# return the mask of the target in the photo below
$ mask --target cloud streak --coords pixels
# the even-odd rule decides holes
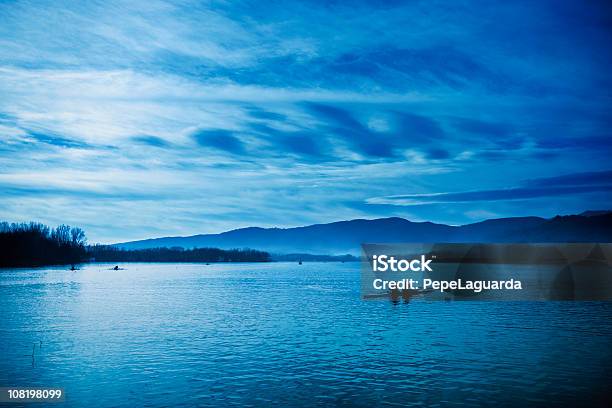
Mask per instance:
[[[567,195],[576,195],[592,193],[612,193],[612,171],[579,173],[547,178],[528,180],[526,186],[502,189],[466,191],[462,192],[442,193],[412,194],[373,198],[366,200],[371,204],[382,204],[406,206],[433,204],[456,203],[486,202],[499,201],[526,200],[541,198],[561,197]]]
[[[478,1],[454,6],[408,2],[305,3],[291,1],[264,9],[256,3],[219,3],[112,0],[92,3],[54,2],[0,4],[0,189],[0,214],[9,221],[67,222],[88,229],[91,241],[121,241],[153,235],[213,232],[248,225],[285,226],[350,218],[392,215],[451,223],[471,221],[475,214],[522,215],[526,213],[545,216],[610,206],[609,177],[605,174],[612,151],[608,68],[612,62],[610,8],[603,4],[515,2],[501,6]]]

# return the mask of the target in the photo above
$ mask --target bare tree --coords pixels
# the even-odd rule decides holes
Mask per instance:
[[[70,227],[67,225],[61,224],[63,225],[59,225],[56,229],[52,231],[51,236],[57,243],[62,244],[69,244],[71,241],[70,231]]]
[[[76,246],[83,246],[86,244],[86,240],[85,233],[82,229],[77,227],[73,227],[70,231],[71,235],[72,244]]]

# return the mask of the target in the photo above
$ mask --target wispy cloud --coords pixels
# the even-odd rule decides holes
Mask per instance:
[[[525,186],[490,190],[478,190],[458,192],[431,193],[398,195],[383,197],[371,198],[366,201],[372,204],[384,204],[408,206],[430,204],[477,202],[524,200],[546,197],[561,197],[567,195],[575,195],[591,193],[601,193],[612,194],[612,171],[579,173],[560,176],[528,180]]]
[[[520,215],[526,212],[541,215],[611,206],[607,175],[601,175],[612,152],[608,68],[612,60],[609,23],[611,9],[603,4],[515,2],[496,6],[477,1],[451,7],[436,3],[373,2],[337,3],[284,2],[281,7],[263,7],[256,3],[219,3],[109,0],[104,2],[0,3],[0,189],[0,214],[7,219],[73,223],[87,228],[91,241],[111,241],[165,234],[210,232],[246,225],[294,225],[356,217],[399,215],[456,223],[473,219],[476,214]],[[554,204],[541,204],[554,196]]]

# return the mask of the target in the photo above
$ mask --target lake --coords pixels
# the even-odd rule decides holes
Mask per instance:
[[[165,264],[124,264],[125,270],[113,271],[110,264],[89,264],[74,272],[59,267],[0,270],[0,386],[38,386],[65,387],[67,401],[53,406],[271,406],[337,405],[354,406],[593,406],[610,404],[607,387],[612,383],[612,302],[438,302],[416,301],[395,304],[387,300],[361,301],[359,263]]]

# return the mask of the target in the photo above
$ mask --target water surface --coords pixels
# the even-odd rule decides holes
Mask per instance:
[[[59,268],[0,270],[0,386],[64,386],[67,400],[62,406],[221,406],[236,405],[269,406],[339,405],[354,406],[505,406],[606,405],[607,386],[612,383],[612,302],[413,302],[396,304],[386,301],[361,301],[360,296],[360,272],[358,263],[183,264],[125,264],[126,270],[112,271],[109,264],[89,264],[74,272]]]

